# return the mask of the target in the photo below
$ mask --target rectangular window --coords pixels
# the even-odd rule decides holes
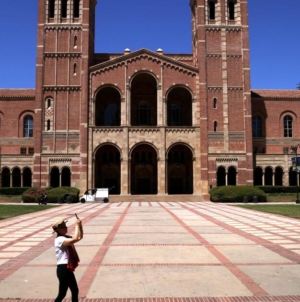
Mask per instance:
[[[29,148],[28,150],[28,154],[33,155],[34,153],[34,148]]]
[[[28,150],[24,147],[21,147],[20,150],[20,154],[25,155],[27,151]]]

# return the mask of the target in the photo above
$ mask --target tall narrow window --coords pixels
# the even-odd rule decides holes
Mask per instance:
[[[218,122],[216,121],[214,121],[214,132],[218,131],[217,130]]]
[[[68,1],[66,0],[62,0],[61,5],[61,17],[63,18],[67,18],[67,7]]]
[[[23,136],[26,137],[33,137],[33,120],[32,116],[28,115],[27,114],[24,118],[24,123]]]
[[[217,98],[213,98],[213,109],[217,109]]]
[[[291,116],[288,115],[284,117],[284,137],[293,137],[293,121]]]
[[[73,9],[74,18],[79,18],[80,6],[80,0],[74,0],[74,4]]]
[[[229,1],[228,4],[228,10],[229,16],[229,20],[235,20],[235,5],[234,1]]]
[[[47,131],[50,131],[51,123],[51,122],[48,118],[47,123]]]
[[[252,133],[253,137],[262,137],[262,118],[259,116],[253,116],[252,119]]]
[[[47,106],[46,104],[47,108],[47,109],[51,108],[51,103],[52,99],[50,98],[48,98],[47,101]]]
[[[76,35],[74,37],[74,48],[77,48],[77,41],[78,39]]]
[[[209,16],[210,20],[215,20],[215,1],[209,1]]]
[[[77,63],[74,63],[73,68],[73,74],[76,75],[77,71]]]
[[[49,0],[48,4],[49,4],[48,10],[49,8],[49,18],[54,18],[55,14],[55,0]]]

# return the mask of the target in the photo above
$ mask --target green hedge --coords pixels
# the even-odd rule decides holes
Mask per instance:
[[[257,200],[253,200],[259,202],[266,202],[266,195],[262,190],[257,187],[247,186],[222,186],[218,187],[215,187],[210,190],[210,200],[214,202],[245,202],[244,197],[246,196],[248,202],[252,202],[254,195]]]
[[[9,195],[13,196],[14,195],[22,195],[25,191],[29,189],[28,187],[0,187],[0,195]]]
[[[260,189],[266,193],[274,194],[285,193],[296,193],[298,188],[296,187],[298,186],[256,186]],[[300,188],[299,191],[300,193]]]
[[[37,203],[39,199],[42,195],[44,193],[46,193],[47,197],[46,202],[48,203],[52,203],[65,202],[64,197],[66,194],[71,196],[71,202],[73,203],[78,202],[79,198],[79,194],[80,190],[76,188],[72,187],[60,187],[58,188],[43,188],[45,189],[37,188],[31,188],[24,192],[23,196],[22,194],[22,199],[24,203]]]

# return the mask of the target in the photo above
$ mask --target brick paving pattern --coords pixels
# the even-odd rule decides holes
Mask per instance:
[[[83,221],[85,238],[76,245],[81,261],[75,273],[79,285],[81,301],[126,302],[138,301],[142,302],[171,302],[274,301],[300,301],[300,221],[275,215],[246,210],[228,205],[196,202],[191,198],[184,198],[185,202],[153,198],[131,197],[122,202],[117,199],[111,203],[66,204],[44,211],[0,221],[0,301],[52,301],[56,297],[58,284],[55,272],[56,266],[53,245],[54,235],[51,230],[51,224],[58,218],[68,219],[69,233],[73,232],[76,212]],[[69,291],[66,301],[70,301]]]

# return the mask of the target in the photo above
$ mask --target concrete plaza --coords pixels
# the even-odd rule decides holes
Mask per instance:
[[[243,209],[229,205],[206,202],[198,202],[188,198],[182,203],[178,197],[157,201],[149,197],[108,203],[64,204],[47,210],[0,221],[0,300],[6,301],[53,301],[57,294],[58,284],[53,243],[55,237],[50,226],[59,218],[68,219],[69,233],[73,232],[75,213],[82,219],[84,227],[84,239],[76,244],[81,261],[75,273],[79,285],[81,301],[145,301],[193,302],[244,301],[300,301],[300,221],[283,217]],[[70,299],[70,291],[66,297]]]

